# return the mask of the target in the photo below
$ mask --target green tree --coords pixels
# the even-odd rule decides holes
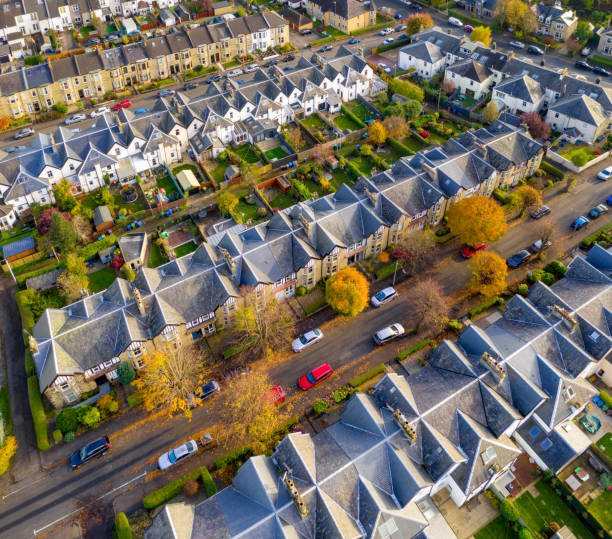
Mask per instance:
[[[393,93],[401,95],[409,99],[412,99],[423,103],[424,97],[424,92],[422,88],[411,82],[406,80],[396,79],[391,79],[388,84],[388,89]]]
[[[67,179],[62,179],[60,183],[56,184],[53,188],[53,192],[56,203],[59,209],[66,212],[70,212],[77,204],[77,200],[71,192],[69,183]]]
[[[483,117],[486,123],[491,123],[498,117],[499,113],[497,105],[492,99],[485,107],[483,111]]]
[[[529,529],[525,527],[524,527],[519,530],[519,531],[518,535],[519,539],[534,539],[533,535]]]
[[[77,430],[79,422],[78,417],[77,410],[73,408],[66,408],[61,410],[56,419],[56,426],[62,433],[73,432]]]
[[[409,121],[415,120],[421,113],[423,109],[422,101],[413,99],[409,99],[403,106],[403,114],[405,118]]]
[[[239,202],[237,197],[232,193],[226,190],[220,193],[217,197],[217,205],[219,210],[222,214],[226,215],[232,212]]]
[[[99,205],[106,205],[112,208],[115,204],[114,200],[114,196],[110,192],[109,187],[103,187],[98,190],[96,197]]]
[[[592,29],[592,24],[586,21],[579,21],[575,30],[574,37],[583,44],[587,42],[593,37],[594,33]]]
[[[63,214],[56,212],[52,215],[51,227],[49,233],[49,238],[51,243],[56,250],[64,254],[66,254],[74,250],[78,243],[79,237],[77,233],[73,227],[71,222],[65,218]]]
[[[515,500],[511,498],[506,498],[502,503],[500,507],[500,512],[503,517],[507,520],[511,522],[516,522],[520,516],[518,508]]]
[[[131,363],[126,361],[121,361],[117,369],[117,373],[119,381],[124,385],[129,385],[135,378],[135,371]]]
[[[74,253],[69,253],[66,259],[66,267],[64,271],[57,280],[58,285],[68,303],[78,300],[81,296],[81,291],[87,290],[89,283],[87,275],[87,267],[83,259]]]

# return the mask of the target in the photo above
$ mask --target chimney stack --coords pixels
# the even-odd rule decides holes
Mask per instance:
[[[300,213],[299,213],[297,217],[298,220],[303,227],[307,235],[310,236],[311,223]]]
[[[146,312],[146,310],[140,291],[137,287],[133,287],[133,293],[139,312],[141,316],[145,316]]]
[[[432,181],[437,181],[437,170],[428,164],[424,162],[423,161],[422,166],[425,170]]]
[[[376,208],[378,204],[379,198],[379,193],[370,191],[366,189],[366,194],[370,200],[370,203],[371,201],[373,207]]]
[[[227,249],[220,247],[220,250],[225,259],[225,260],[232,275],[236,274],[236,262],[231,255]]]

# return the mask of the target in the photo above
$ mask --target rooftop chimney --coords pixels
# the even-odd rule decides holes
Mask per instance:
[[[423,161],[422,166],[425,170],[432,181],[437,181],[437,169],[436,169],[432,167],[428,164],[424,162]]]
[[[307,235],[310,236],[311,224],[300,212],[297,216],[297,218],[300,223],[303,227]]]
[[[480,358],[480,364],[484,367],[488,369],[499,384],[505,377],[505,372],[501,366],[488,352],[484,352]]]
[[[146,310],[140,291],[137,287],[133,287],[133,293],[139,312],[141,316],[145,316],[146,312]]]
[[[30,334],[28,342],[29,348],[31,353],[34,354],[38,353],[38,347],[36,339],[31,335]]]
[[[220,247],[220,250],[225,259],[225,260],[232,275],[236,274],[236,262],[227,249]]]
[[[366,194],[369,198],[371,203],[372,203],[372,206],[376,208],[378,204],[379,197],[379,193],[370,191],[366,189]]]

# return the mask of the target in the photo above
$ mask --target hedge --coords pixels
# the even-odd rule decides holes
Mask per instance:
[[[354,388],[356,388],[380,374],[385,372],[386,368],[384,363],[381,363],[373,368],[358,376],[349,381],[349,385]]]
[[[595,242],[599,240],[602,235],[606,234],[612,230],[612,223],[608,223],[596,231],[585,238],[581,242],[581,246],[585,248],[590,248]]]
[[[217,493],[217,488],[215,483],[211,476],[209,471],[205,465],[201,469],[201,478],[207,497],[210,497]]]
[[[388,137],[387,142],[391,148],[395,149],[396,151],[405,153],[407,155],[413,155],[414,153],[412,150],[392,137]]]
[[[16,274],[16,278],[18,286],[22,287],[27,279],[33,277],[41,275],[56,269],[65,267],[66,264],[65,261],[62,261],[47,265],[43,268],[22,273]]]
[[[0,387],[0,413],[4,421],[4,432],[5,436],[10,436],[12,433],[12,423],[10,407],[10,400],[8,390],[6,387]]]
[[[423,144],[427,145],[428,146],[432,144],[432,142],[425,138],[421,136],[418,132],[411,130],[409,134]]]
[[[503,299],[497,296],[495,296],[474,307],[468,311],[468,317],[471,318],[481,313],[489,308],[494,305],[503,303]]]
[[[317,46],[326,44],[331,43],[335,40],[332,36],[328,36],[330,37],[326,37],[316,40],[312,41],[310,44],[311,47],[315,47]]]
[[[383,279],[389,276],[395,272],[396,264],[399,270],[403,265],[403,261],[402,263],[394,261],[376,270],[375,274],[377,280]]]
[[[29,376],[33,375],[35,370],[35,366],[34,361],[32,357],[31,352],[28,347],[25,353],[25,365],[26,375]]]
[[[116,539],[132,539],[133,537],[130,525],[126,515],[124,512],[119,512],[115,517],[115,535]]]
[[[351,179],[356,180],[362,175],[361,171],[350,161],[347,161],[346,164],[345,169],[347,173]]]
[[[495,188],[493,192],[493,198],[499,202],[503,205],[507,203],[507,197],[508,197],[507,193],[502,190],[498,188]]]
[[[137,393],[133,393],[127,397],[127,402],[128,406],[132,407],[140,405],[143,401],[144,399],[141,394]]]
[[[587,62],[590,64],[596,65],[600,65],[606,67],[612,67],[612,59],[606,58],[598,55],[594,55],[587,58]]]
[[[202,476],[203,472],[203,468],[207,468],[204,466],[189,473],[149,494],[143,498],[143,505],[145,509],[150,510],[160,506],[167,502],[182,492],[185,482],[190,479],[196,480]],[[207,469],[205,473],[209,473]]]
[[[48,436],[47,421],[39,388],[39,381],[37,376],[30,376],[27,381],[30,406],[33,419],[38,449],[41,451],[45,451],[50,449],[50,444]]]
[[[403,360],[408,356],[426,347],[430,343],[430,339],[425,339],[419,342],[411,347],[398,354],[397,360]]]
[[[412,38],[408,37],[403,39],[394,41],[394,42],[376,47],[376,54],[389,50],[400,47],[402,46],[410,43],[411,39]]]
[[[609,408],[612,408],[612,397],[604,390],[602,390],[599,395],[599,396]]]
[[[540,165],[540,168],[555,177],[559,179],[563,179],[564,177],[564,173],[560,170],[546,161],[542,161]]]
[[[29,307],[29,304],[26,302],[27,290],[17,291],[15,295],[15,300],[17,305],[21,320],[23,329],[30,333],[35,323],[34,315]],[[28,339],[24,332],[24,341],[27,347]]]
[[[98,254],[98,252],[115,244],[117,240],[116,236],[112,233],[111,235],[105,236],[104,239],[97,241],[91,243],[79,250],[78,255],[85,260],[88,260]]]
[[[343,104],[341,106],[341,111],[348,117],[352,120],[361,128],[365,128],[366,124],[351,111]]]
[[[468,16],[460,12],[450,9],[448,12],[450,16],[454,17],[465,22],[474,26],[474,27],[483,25],[483,21],[480,20],[474,17]]]

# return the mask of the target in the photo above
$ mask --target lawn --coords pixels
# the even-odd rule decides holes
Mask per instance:
[[[254,222],[260,219],[260,216],[257,214],[258,206],[254,204],[253,205],[247,204],[242,198],[237,205],[234,211],[242,215],[245,223],[250,219]]]
[[[604,529],[608,530],[612,530],[612,492],[604,491],[603,493],[587,506],[587,510],[594,516]]]
[[[116,278],[115,271],[110,267],[106,267],[96,271],[88,274],[89,284],[88,288],[91,293],[95,293],[99,292],[108,288]]]
[[[344,131],[345,130],[354,131],[360,129],[360,127],[354,120],[343,114],[334,118],[334,124],[339,128]]]
[[[223,64],[223,67],[227,69],[235,67],[235,66],[239,65],[237,61],[235,60],[233,60],[229,62]]]
[[[351,158],[350,161],[359,169],[361,173],[367,177],[371,177],[372,169],[376,168],[372,162],[368,157],[360,156],[355,158]]]
[[[234,151],[237,155],[249,163],[253,164],[260,160],[259,158],[252,148],[249,143],[246,143],[237,147]]]
[[[500,515],[483,528],[473,535],[475,539],[513,539],[517,537],[517,534],[507,524],[504,518]]]
[[[346,36],[348,35],[335,28],[331,26],[325,26],[324,25],[323,30],[331,36],[337,38],[341,38]]]
[[[417,152],[422,149],[426,147],[426,145],[422,143],[414,137],[410,136],[401,142],[412,151]]]
[[[457,99],[462,102],[463,106],[467,108],[470,108],[476,105],[476,100],[469,96],[465,95],[459,95]]]
[[[80,32],[83,37],[87,37],[91,34],[97,31],[95,29],[93,26],[84,26],[80,28]]]
[[[228,165],[226,162],[223,162],[218,164],[215,168],[211,170],[209,168],[209,172],[214,179],[219,183],[223,182],[225,180],[224,175],[224,173]]]
[[[125,208],[129,212],[135,213],[143,210],[142,204],[139,197],[135,202],[129,203],[124,203],[121,198],[121,195],[114,195],[114,206],[121,208]]]
[[[357,100],[355,100],[348,103],[347,108],[353,112],[358,118],[365,122],[366,119],[370,119],[372,116],[372,112],[367,108],[366,108],[364,104]]]
[[[336,191],[342,183],[344,183],[352,187],[355,183],[351,180],[343,169],[338,168],[332,172],[332,178],[331,183]]]
[[[0,242],[0,247],[13,242],[30,236],[34,236],[36,231],[33,229],[29,229],[22,233],[20,229],[12,229],[16,232],[13,234],[11,234],[11,231],[2,231],[2,234]]]
[[[599,439],[596,444],[600,450],[604,452],[608,458],[612,459],[612,433],[608,432]]]
[[[159,189],[163,188],[167,195],[178,192],[178,190],[174,182],[170,177],[166,175],[161,178],[159,178],[155,181]]]
[[[280,191],[278,191],[273,199],[269,200],[270,205],[274,208],[284,209],[293,205],[297,203],[297,200],[293,197],[289,195],[285,194]]]
[[[587,147],[577,147],[563,152],[559,152],[559,155],[570,161],[577,166],[581,166],[587,162],[595,158],[596,155],[591,148]]]
[[[177,258],[179,258],[193,252],[197,249],[197,244],[193,241],[189,241],[191,242],[186,243],[175,248],[174,251]]]
[[[149,268],[155,268],[165,263],[166,261],[161,252],[161,248],[154,242],[151,244],[148,265]]]
[[[301,120],[302,125],[304,125],[308,130],[313,131],[320,129],[323,129],[326,125],[320,117],[316,114],[313,114]]]
[[[287,153],[282,147],[278,146],[278,147],[268,150],[264,153],[265,157],[269,160],[271,161],[275,159],[282,159],[282,158],[287,156],[288,154]]]

